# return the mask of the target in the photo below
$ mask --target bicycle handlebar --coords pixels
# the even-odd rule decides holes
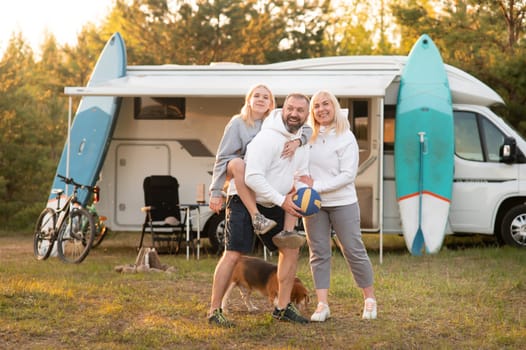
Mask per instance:
[[[92,192],[94,191],[95,186],[92,186],[80,184],[76,182],[75,182],[73,178],[68,178],[62,175],[58,174],[57,173],[57,177],[61,179],[64,183],[69,184],[71,184],[78,188],[85,189],[87,189]]]

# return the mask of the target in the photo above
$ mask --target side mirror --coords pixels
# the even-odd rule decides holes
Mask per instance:
[[[503,144],[500,149],[500,154],[501,162],[508,164],[514,163],[515,162],[517,158],[517,154],[516,141],[513,137],[506,137]]]

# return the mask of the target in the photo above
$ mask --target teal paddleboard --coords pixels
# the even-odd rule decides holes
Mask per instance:
[[[57,169],[56,174],[67,176],[84,185],[94,186],[98,179],[112,136],[121,102],[121,98],[102,96],[84,96],[81,100],[73,121],[70,132],[70,145],[68,158],[68,141],[66,141]],[[119,33],[115,33],[107,42],[98,59],[87,86],[96,86],[98,83],[125,76],[127,62],[124,41]],[[91,195],[83,189],[79,194],[79,202],[83,205],[87,205]],[[55,176],[51,189],[66,189],[66,185],[61,180]],[[48,206],[54,206],[56,194],[50,193]],[[73,189],[69,184],[66,195],[70,195]]]
[[[401,75],[395,126],[395,153],[394,157],[395,169],[396,193],[400,211],[403,233],[408,250],[414,255],[420,255],[424,252],[435,253],[439,251],[443,242],[451,200],[454,171],[454,127],[451,95],[446,71],[439,51],[428,35],[422,35],[413,46]]]

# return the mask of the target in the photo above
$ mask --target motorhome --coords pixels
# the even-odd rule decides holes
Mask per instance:
[[[263,65],[245,65],[234,63],[216,63],[208,65],[180,65],[128,66],[126,76],[89,87],[65,87],[65,94],[71,96],[118,96],[123,98],[117,122],[101,174],[99,185],[103,194],[98,210],[108,218],[107,225],[112,230],[139,231],[144,219],[140,209],[144,204],[142,185],[144,178],[150,175],[173,175],[180,182],[180,202],[195,203],[200,188],[210,184],[216,150],[228,120],[241,109],[247,90],[256,83],[264,83],[272,89],[280,106],[288,93],[299,92],[310,95],[321,89],[332,91],[347,110],[349,120],[360,147],[359,173],[356,182],[361,210],[362,229],[364,233],[401,233],[401,225],[396,198],[393,159],[395,114],[400,75],[406,61],[405,56],[344,56],[307,59]],[[455,169],[452,200],[446,234],[476,234],[495,235],[499,240],[515,246],[526,247],[526,157],[526,141],[488,107],[504,102],[494,90],[462,70],[446,65],[454,105],[455,145]],[[215,215],[204,205],[201,209],[200,224],[203,237],[209,237],[213,245],[217,246],[224,221],[222,215]]]

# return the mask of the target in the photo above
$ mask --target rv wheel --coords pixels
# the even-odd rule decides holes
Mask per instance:
[[[225,220],[225,215],[224,211],[219,214],[215,214],[211,216],[207,223],[206,232],[210,242],[211,246],[211,250],[219,255],[223,253],[224,247],[224,242]]]
[[[503,218],[501,228],[501,236],[504,242],[509,245],[522,248],[526,248],[526,205],[522,204],[514,207],[509,210]]]

